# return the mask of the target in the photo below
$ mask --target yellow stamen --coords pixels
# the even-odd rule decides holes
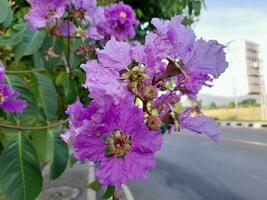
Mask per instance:
[[[127,18],[127,14],[123,11],[121,11],[119,15],[122,19],[126,19]]]

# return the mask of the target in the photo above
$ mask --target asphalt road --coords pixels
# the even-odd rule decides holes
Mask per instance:
[[[161,151],[157,155],[157,167],[151,171],[148,177],[145,181],[136,181],[129,184],[131,190],[136,200],[267,200],[267,129],[222,128],[223,132],[219,143],[215,143],[204,136],[197,136],[189,132],[183,132],[179,135],[169,135],[165,136],[164,144]]]

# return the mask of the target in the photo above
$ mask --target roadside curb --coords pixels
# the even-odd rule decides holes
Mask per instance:
[[[252,128],[258,129],[261,128],[266,128],[267,130],[267,122],[251,122],[235,121],[220,121],[218,122],[220,126],[227,127],[235,127]]]
[[[122,188],[122,190],[125,196],[125,200],[135,200],[131,191],[130,192],[130,188],[126,185],[123,185]]]

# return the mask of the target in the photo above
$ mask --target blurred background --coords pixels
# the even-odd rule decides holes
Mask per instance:
[[[191,26],[195,31],[197,36],[206,39],[214,39],[226,46],[227,58],[230,66],[221,77],[214,82],[214,86],[210,88],[203,88],[199,96],[200,102],[206,114],[218,120],[221,125],[222,134],[218,143],[214,143],[205,138],[183,130],[179,135],[166,135],[162,151],[157,154],[157,167],[149,175],[145,182],[132,182],[129,187],[136,200],[161,200],[166,199],[179,200],[267,200],[267,122],[266,100],[267,74],[267,1],[263,0],[226,0],[222,1],[206,0],[202,5],[201,14]]]
[[[219,79],[215,81],[213,87],[203,89],[200,97],[208,115],[225,120],[249,120],[258,121],[267,119],[266,103],[267,69],[267,25],[267,12],[266,14],[267,1],[262,0],[254,1],[239,0],[233,1],[228,0],[222,1],[205,0],[207,9],[202,12],[198,22],[193,25],[196,32],[199,37],[208,38],[213,38],[226,45],[227,59],[229,63],[229,67],[226,72]]]

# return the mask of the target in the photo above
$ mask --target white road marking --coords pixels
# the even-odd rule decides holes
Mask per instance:
[[[267,143],[254,141],[249,140],[237,139],[233,139],[222,137],[221,136],[221,141],[226,141],[239,143],[252,145],[264,147],[267,147]]]

